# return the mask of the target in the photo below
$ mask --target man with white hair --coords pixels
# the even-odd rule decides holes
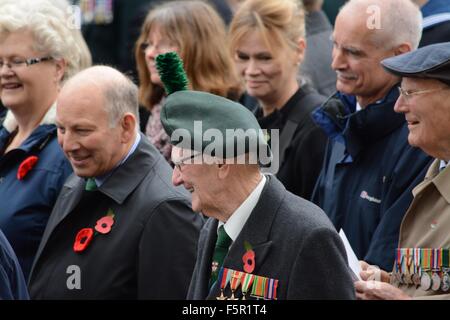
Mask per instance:
[[[413,52],[383,60],[382,64],[388,72],[402,77],[401,94],[395,105],[395,111],[404,114],[409,130],[408,140],[410,144],[418,147],[435,158],[426,175],[424,181],[413,190],[414,200],[405,215],[400,228],[399,246],[396,252],[396,262],[391,274],[372,268],[362,262],[361,280],[355,283],[357,298],[362,299],[387,299],[392,300],[423,299],[439,299],[448,300],[450,296],[450,262],[449,258],[450,238],[449,230],[450,222],[450,168],[449,164],[450,156],[450,42],[427,46]]]
[[[138,131],[138,108],[137,87],[121,73],[110,67],[99,66],[86,69],[69,80],[63,88],[58,99],[56,120],[58,131],[58,141],[71,164],[75,174],[68,178],[54,207],[36,256],[30,277],[30,295],[35,299],[185,299],[194,265],[198,235],[203,222],[201,217],[190,209],[189,197],[185,190],[171,186],[171,168],[157,150]]]
[[[431,159],[420,150],[409,146],[407,140],[408,129],[404,117],[395,113],[393,108],[399,94],[397,86],[400,78],[385,71],[380,64],[381,60],[407,52],[417,48],[421,34],[421,15],[419,9],[409,0],[351,0],[341,10],[337,17],[333,34],[333,56],[332,67],[337,73],[337,92],[313,113],[313,117],[330,138],[323,166],[313,194],[313,201],[325,211],[338,230],[343,228],[358,258],[387,269],[392,267],[394,260],[394,250],[397,246],[400,223],[412,199],[411,189],[422,180]]]

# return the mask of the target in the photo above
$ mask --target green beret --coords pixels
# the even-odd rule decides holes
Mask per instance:
[[[263,133],[253,113],[240,104],[216,95],[204,92],[187,90],[173,92],[166,99],[160,115],[161,121],[166,133],[170,136],[172,144],[185,149],[189,149],[224,159],[239,156],[246,153],[254,153],[265,152],[264,156],[271,155]]]

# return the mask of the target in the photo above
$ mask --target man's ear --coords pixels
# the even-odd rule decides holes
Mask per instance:
[[[136,118],[132,113],[125,113],[125,114],[122,119],[120,124],[122,128],[122,143],[129,143],[135,136],[137,123]]]
[[[395,56],[399,55],[412,51],[413,48],[412,47],[409,43],[402,43],[402,44],[395,48],[394,50],[394,54]]]

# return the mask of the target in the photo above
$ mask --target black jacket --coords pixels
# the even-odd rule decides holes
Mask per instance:
[[[280,129],[280,145],[282,145],[286,137],[283,133],[289,120],[298,124],[285,152],[284,158],[276,175],[279,180],[283,183],[287,190],[306,199],[310,198],[317,178],[319,174],[326,144],[327,138],[323,132],[313,121],[310,115],[313,110],[326,100],[324,97],[316,93],[310,86],[306,84],[299,89],[280,110],[276,110],[266,117],[262,117],[262,110],[258,109],[256,113],[260,126],[264,129]]]

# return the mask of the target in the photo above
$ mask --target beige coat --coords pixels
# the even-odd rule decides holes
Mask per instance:
[[[404,217],[400,227],[399,248],[450,248],[450,165],[440,173],[439,170],[440,160],[435,160],[430,167],[423,182],[416,187],[413,191],[414,199],[412,203]],[[440,291],[436,292],[431,290],[427,291],[423,291],[420,287],[400,285],[399,287],[405,292],[417,299],[450,299],[450,292],[444,293]]]

